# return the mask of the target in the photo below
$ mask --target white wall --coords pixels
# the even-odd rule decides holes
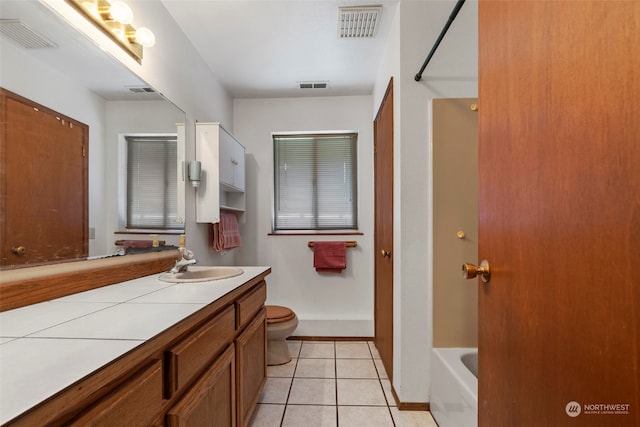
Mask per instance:
[[[186,113],[186,160],[195,160],[195,121],[219,121],[229,128],[233,126],[232,99],[190,43],[182,31],[159,1],[133,0],[128,1],[135,14],[135,26],[140,27],[147,26],[155,33],[156,43],[152,48],[145,49],[142,64],[136,62],[118,46],[79,14],[64,0],[42,0],[60,14],[81,33],[93,40],[112,56],[171,101]],[[235,262],[233,252],[224,258],[209,249],[209,238],[206,224],[197,224],[195,220],[195,191],[191,188],[186,189],[186,209],[185,228],[187,236],[187,245],[196,255],[200,265],[212,265]]]
[[[390,40],[374,91],[374,113],[378,108],[390,76],[394,76],[394,253],[394,351],[393,386],[402,402],[425,402],[429,400],[429,354],[432,338],[432,319],[431,296],[432,285],[431,180],[430,114],[429,101],[434,98],[449,97],[477,97],[477,2],[466,2],[425,71],[421,82],[416,82],[414,78],[442,28],[429,28],[424,24],[426,16],[440,15],[443,27],[456,1],[441,1],[402,0],[395,18]]]
[[[289,306],[297,313],[300,323],[295,335],[312,336],[373,336],[373,157],[372,100],[370,96],[273,99],[235,99],[234,104],[234,134],[246,148],[247,167],[246,222],[242,227],[243,247],[237,250],[240,263],[250,265],[270,265],[273,273],[268,278],[268,303]],[[359,228],[363,235],[346,236],[271,236],[273,176],[273,150],[271,133],[283,131],[317,131],[322,130],[358,130],[358,187]],[[310,240],[356,240],[359,247],[347,250],[347,269],[340,275],[318,274],[313,268],[313,251],[306,246]]]

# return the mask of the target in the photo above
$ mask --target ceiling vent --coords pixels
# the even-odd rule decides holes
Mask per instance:
[[[129,87],[129,90],[134,93],[155,93],[155,91],[153,88],[145,86],[137,87],[138,86],[134,87]]]
[[[58,47],[58,45],[39,34],[26,25],[21,22],[17,19],[0,19],[0,33],[8,37],[25,48],[30,49],[54,48]]]
[[[339,8],[338,36],[341,38],[366,38],[375,36],[380,18],[382,6],[361,6],[359,7],[343,7]]]
[[[298,82],[299,84],[299,88],[302,89],[324,89],[328,88],[328,82],[326,81],[306,81],[304,82]]]

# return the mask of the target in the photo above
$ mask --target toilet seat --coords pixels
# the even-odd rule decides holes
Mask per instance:
[[[295,318],[295,314],[292,310],[287,307],[267,305],[266,308],[267,324],[280,323],[286,322]]]

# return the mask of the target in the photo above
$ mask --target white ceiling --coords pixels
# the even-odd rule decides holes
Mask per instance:
[[[161,1],[213,72],[233,97],[280,97],[371,94],[372,89],[389,31],[399,0],[165,0]],[[364,5],[382,5],[381,21],[376,36],[372,38],[338,38],[339,6],[360,6]],[[300,81],[328,81],[328,89],[299,89]]]
[[[152,0],[161,2],[232,97],[285,97],[371,94],[389,34],[392,21],[400,0]],[[63,22],[53,16],[52,12],[35,0],[0,0],[0,17],[20,19],[37,31],[59,44],[59,48],[51,50],[34,50],[28,53],[81,82],[107,99],[159,99],[159,94],[132,94],[126,87],[147,85],[123,67],[115,66],[115,61]],[[376,36],[372,38],[338,38],[339,6],[382,5],[381,19]],[[434,38],[445,23],[441,12],[426,15],[424,25],[434,30]],[[299,82],[327,81],[328,89],[299,89]],[[442,0],[418,0],[441,6]],[[425,40],[425,54],[433,41]],[[455,4],[452,0],[443,3]]]

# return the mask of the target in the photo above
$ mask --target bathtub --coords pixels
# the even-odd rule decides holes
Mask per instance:
[[[478,402],[477,395],[478,391],[477,380],[477,348],[434,348],[432,352],[431,367],[430,410],[439,427],[477,427]]]

